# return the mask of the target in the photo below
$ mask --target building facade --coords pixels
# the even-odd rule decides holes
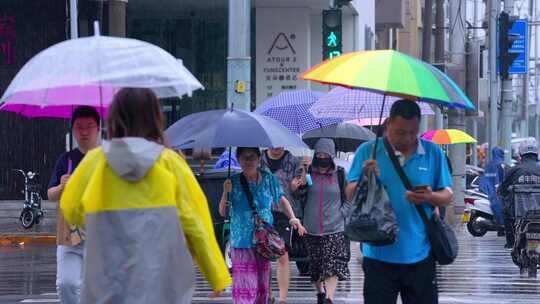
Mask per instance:
[[[125,28],[113,33],[124,32],[127,37],[147,41],[161,47],[182,60],[185,65],[206,88],[180,100],[174,98],[162,100],[163,109],[167,116],[169,124],[190,113],[227,107],[227,66],[229,31],[229,0],[113,0],[122,3],[123,11],[118,15],[118,7],[112,10],[108,1],[78,0],[78,32],[80,37],[93,35],[93,20],[100,21],[102,35],[109,35],[112,23],[117,27],[118,21],[113,18],[125,18]],[[329,7],[329,0],[252,0],[250,32],[251,52],[251,108],[255,107],[266,99],[285,90],[300,89],[328,90],[330,88],[299,79],[297,74],[322,61],[322,11]],[[0,0],[0,86],[0,91],[4,91],[19,69],[38,52],[58,42],[69,39],[69,0]],[[39,172],[44,191],[55,160],[65,148],[65,135],[69,128],[68,121],[43,119],[31,120],[19,117],[13,113],[0,113],[0,141],[5,144],[0,146],[0,199],[21,199],[22,180],[9,171],[15,168]],[[375,0],[355,0],[342,7],[343,52],[375,48]]]

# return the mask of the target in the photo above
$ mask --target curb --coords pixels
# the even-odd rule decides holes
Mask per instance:
[[[56,236],[52,235],[47,235],[25,236],[4,236],[0,235],[0,246],[7,246],[15,244],[56,244]]]

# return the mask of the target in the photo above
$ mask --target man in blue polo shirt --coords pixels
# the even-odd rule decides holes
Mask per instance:
[[[358,181],[364,177],[364,172],[374,170],[389,196],[393,208],[396,214],[399,227],[399,235],[396,243],[385,246],[377,246],[363,245],[363,269],[365,274],[364,287],[364,299],[366,304],[379,304],[396,303],[399,293],[404,304],[438,303],[435,262],[430,254],[431,249],[424,224],[414,205],[421,204],[431,218],[435,207],[448,205],[452,202],[451,177],[445,155],[436,144],[418,138],[419,127],[421,116],[419,107],[414,101],[400,100],[394,103],[391,109],[385,136],[393,147],[402,166],[413,186],[424,186],[413,192],[406,190],[388,155],[381,138],[377,147],[376,160],[371,159],[375,140],[368,142],[358,148],[348,176],[347,196],[351,198]]]

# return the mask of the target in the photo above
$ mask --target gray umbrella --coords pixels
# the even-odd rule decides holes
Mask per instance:
[[[290,147],[307,148],[299,136],[294,134],[278,122],[270,118],[254,113],[235,109],[233,110],[227,109],[215,110],[196,113],[189,115],[181,119],[169,127],[165,132],[166,137],[171,147],[180,149],[197,148],[221,148],[234,146],[253,147]]]
[[[336,145],[336,150],[346,152],[354,152],[360,144],[371,139],[375,139],[376,135],[368,129],[351,123],[339,123],[310,131],[304,134],[302,138],[312,149],[319,138],[329,138],[333,139]]]

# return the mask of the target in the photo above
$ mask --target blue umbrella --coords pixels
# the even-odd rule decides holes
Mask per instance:
[[[308,111],[313,104],[326,93],[307,90],[298,90],[296,91],[286,91],[268,99],[256,108],[255,113],[270,117],[276,120],[293,132],[297,134],[301,134],[311,130],[329,125],[338,123],[343,121],[343,119],[330,117],[320,118],[316,118]]]
[[[222,109],[195,113],[187,116],[174,123],[165,132],[166,137],[171,147],[180,149],[197,148],[224,148],[233,146],[254,147],[289,147],[308,148],[299,136],[292,133],[278,122],[270,118],[250,112],[236,109]]]

